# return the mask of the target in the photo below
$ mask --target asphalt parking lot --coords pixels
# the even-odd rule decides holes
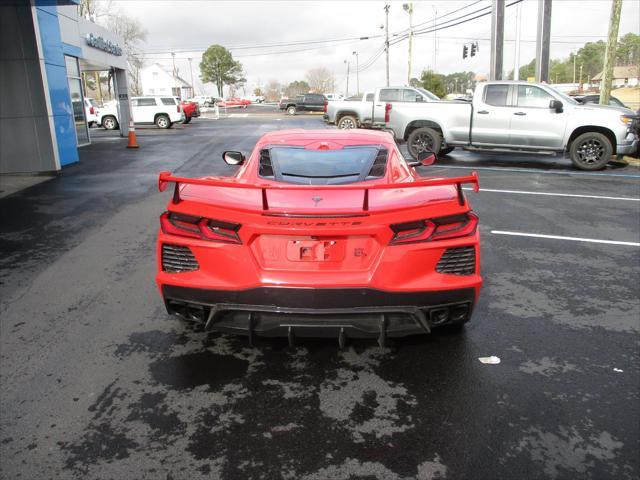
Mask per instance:
[[[168,169],[185,176],[233,173],[220,157],[224,149],[249,151],[262,133],[281,128],[327,128],[319,115],[285,116],[268,107],[254,107],[220,120],[199,119],[173,130],[139,129],[140,150],[125,150],[126,141],[111,133],[93,129],[93,144],[80,150],[81,163],[65,168],[61,176],[0,200],[0,382],[0,465],[2,478],[188,479],[203,478],[246,479],[634,479],[640,477],[640,169],[616,164],[596,174],[576,171],[562,158],[455,152],[420,173],[447,176],[478,170],[482,192],[467,192],[481,223],[484,287],[472,321],[462,333],[445,331],[396,341],[383,350],[371,341],[349,342],[343,351],[331,340],[303,340],[293,349],[283,340],[262,340],[252,349],[244,338],[203,333],[201,327],[167,316],[154,283],[156,228],[170,194],[156,191],[157,172]],[[500,364],[483,364],[479,357],[498,356]]]

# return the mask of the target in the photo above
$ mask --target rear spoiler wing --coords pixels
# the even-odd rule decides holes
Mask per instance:
[[[362,210],[369,211],[369,190],[408,188],[416,188],[449,185],[455,185],[457,190],[459,205],[465,205],[465,199],[462,189],[462,184],[472,184],[475,192],[479,192],[479,182],[477,172],[473,171],[469,176],[446,178],[430,178],[404,184],[380,184],[364,185],[360,184],[330,185],[271,184],[254,185],[227,180],[181,177],[173,176],[171,171],[163,171],[159,173],[158,184],[158,191],[163,192],[171,182],[175,184],[172,203],[176,204],[180,202],[180,184],[199,185],[213,187],[236,188],[256,190],[261,190],[263,212],[269,211],[266,190],[273,190],[364,190],[364,196]]]

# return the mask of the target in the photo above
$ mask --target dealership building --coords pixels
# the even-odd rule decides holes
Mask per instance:
[[[110,71],[113,77],[115,94],[118,99],[118,111],[121,134],[126,136],[130,110],[127,81],[127,60],[124,54],[122,38],[88,20],[78,17],[78,0],[7,0],[0,2],[0,174],[39,173],[54,173],[79,160],[78,148],[91,143],[85,110],[84,94],[81,72],[92,71]]]

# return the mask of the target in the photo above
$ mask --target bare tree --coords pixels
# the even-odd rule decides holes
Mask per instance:
[[[146,40],[147,33],[138,20],[128,16],[121,11],[113,9],[106,17],[105,26],[122,38],[124,43],[123,50],[127,57],[128,65],[128,73],[131,85],[131,90],[134,95],[138,95],[142,94],[142,89],[140,83],[140,71],[144,65],[144,57],[140,50],[140,44]]]
[[[112,8],[112,0],[80,0],[78,4],[78,15],[86,19],[97,23],[101,18],[109,15]]]
[[[324,68],[314,68],[316,69],[309,70],[306,75],[306,79],[307,79],[312,92],[319,93],[324,93],[329,91],[334,84],[334,80],[333,75],[328,69]]]
[[[276,80],[270,80],[265,87],[264,94],[267,101],[276,101],[280,100],[281,93],[284,87]]]

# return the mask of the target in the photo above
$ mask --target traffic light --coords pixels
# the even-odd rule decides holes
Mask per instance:
[[[468,55],[468,46],[465,44],[463,47],[463,59],[466,59]]]
[[[476,55],[477,47],[477,43],[472,43],[471,46],[470,52],[470,56],[473,57]]]

